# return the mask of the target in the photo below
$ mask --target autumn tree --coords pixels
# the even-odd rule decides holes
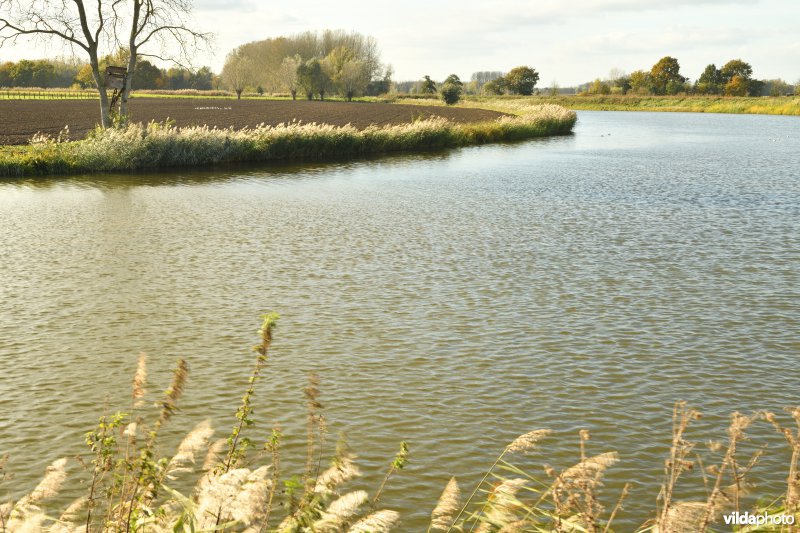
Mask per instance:
[[[724,83],[724,91],[726,95],[735,96],[745,96],[750,94],[751,88],[752,66],[740,59],[734,59],[726,63],[720,70],[721,83]]]
[[[650,73],[653,92],[660,95],[668,94],[668,87],[676,93],[676,88],[681,88],[686,80],[680,73],[680,66],[678,60],[670,56],[665,56],[658,61],[651,69]]]
[[[651,92],[652,79],[650,73],[642,70],[638,70],[630,73],[629,80],[631,91],[637,94],[647,94]]]
[[[533,90],[539,79],[539,73],[534,69],[527,66],[520,66],[511,70],[505,77],[506,87],[513,93],[524,95],[529,95],[533,94]]]

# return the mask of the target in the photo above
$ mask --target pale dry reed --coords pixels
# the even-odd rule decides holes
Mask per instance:
[[[457,481],[455,477],[451,477],[440,497],[436,506],[432,512],[429,530],[447,530],[454,522],[457,514],[460,508],[460,490]]]

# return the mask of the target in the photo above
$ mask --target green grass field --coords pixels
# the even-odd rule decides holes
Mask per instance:
[[[580,96],[565,95],[561,96],[535,96],[527,98],[537,102],[555,104],[574,110],[627,111],[722,113],[743,114],[800,115],[800,97],[734,97],[712,96],[640,96],[614,95],[602,96],[598,95]],[[480,103],[485,97],[470,97],[467,101]],[[526,97],[507,96],[502,99],[521,99]]]

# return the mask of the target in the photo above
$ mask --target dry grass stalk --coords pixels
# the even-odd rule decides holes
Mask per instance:
[[[334,493],[340,485],[361,475],[360,471],[353,460],[354,456],[345,452],[341,456],[337,456],[332,465],[318,477],[314,491],[316,493],[325,495]]]
[[[791,451],[789,470],[787,478],[787,488],[784,500],[784,504],[786,512],[795,516],[800,522],[800,463],[800,429],[800,407],[786,408],[786,410],[793,418],[797,427],[796,433],[790,429],[782,426],[778,421],[774,413],[768,412],[764,413],[764,417],[779,433],[783,435],[790,447]]]
[[[170,461],[166,469],[166,477],[173,480],[177,474],[193,471],[190,465],[194,465],[196,461],[194,456],[207,446],[209,440],[214,432],[209,419],[201,422],[191,431],[187,435],[182,441],[179,446],[176,454]]]
[[[459,510],[460,494],[460,490],[455,477],[451,477],[447,485],[441,495],[436,506],[432,512],[431,517],[431,522],[428,531],[435,530],[447,530],[454,523],[455,517]]]
[[[247,527],[261,520],[266,509],[267,497],[271,482],[268,478],[270,466],[264,466],[252,471],[245,468],[231,470],[223,474],[206,476],[201,482],[196,495],[197,505],[196,514],[201,527],[212,528],[228,520],[233,520],[239,525]]]
[[[399,519],[399,513],[389,510],[380,510],[369,515],[355,523],[348,531],[348,533],[382,533],[389,532]]]
[[[677,502],[669,507],[668,511],[658,525],[653,528],[654,533],[681,533],[693,531],[703,531],[700,527],[705,515],[707,507],[707,502]]]
[[[706,509],[700,525],[701,531],[705,531],[709,524],[724,506],[724,500],[729,498],[721,490],[724,474],[729,471],[733,481],[732,487],[733,495],[732,502],[735,508],[739,508],[739,498],[742,488],[743,479],[738,472],[738,466],[736,458],[737,447],[740,442],[746,438],[745,431],[754,420],[753,416],[745,416],[735,411],[731,416],[731,420],[728,430],[729,443],[724,458],[719,466],[713,487],[707,501]]]
[[[15,505],[11,506],[9,511],[2,512],[4,519],[4,528],[12,532],[29,530],[36,531],[45,518],[39,506],[44,500],[56,496],[66,479],[66,472],[67,458],[61,458],[49,465],[45,471],[45,475],[41,482],[29,493],[20,498]]]
[[[552,431],[547,429],[540,430],[535,430],[518,437],[506,447],[506,452],[509,453],[526,452],[534,450],[539,441],[552,434]]]
[[[339,531],[350,521],[356,516],[361,506],[365,504],[368,500],[368,494],[364,491],[360,490],[348,493],[333,501],[325,510],[320,513],[321,518],[313,523],[311,530],[321,532],[328,532]]]
[[[140,353],[138,360],[137,367],[133,380],[132,397],[134,408],[140,407],[146,394],[145,386],[147,377],[147,355],[144,353]]]
[[[623,503],[625,499],[629,493],[631,487],[631,483],[626,483],[624,486],[619,498],[608,519],[604,528],[603,529],[603,533],[609,533],[611,529],[611,526],[617,514],[623,507]]]
[[[687,408],[686,402],[676,402],[673,409],[672,422],[672,440],[669,459],[665,463],[665,479],[657,499],[658,509],[656,522],[657,526],[662,533],[670,532],[669,525],[673,516],[670,512],[675,487],[681,474],[692,464],[686,459],[694,448],[694,444],[685,440],[684,435],[689,423],[693,420],[698,420],[702,416],[699,411]]]
[[[225,439],[218,439],[209,447],[203,464],[201,469],[205,472],[211,471],[216,465],[218,465],[222,457],[227,443]]]
[[[318,375],[314,373],[310,373],[308,377],[308,384],[304,390],[304,394],[307,406],[307,453],[304,477],[304,482],[306,489],[306,497],[312,493],[317,480],[313,475],[317,443],[316,435],[319,419],[319,412],[323,406],[319,400],[320,392]]]
[[[619,461],[618,453],[614,452],[607,452],[592,457],[586,458],[577,464],[565,470],[557,476],[550,490],[558,518],[557,526],[563,530],[564,524],[562,520],[572,518],[591,531],[600,531],[598,518],[603,510],[599,502],[597,493],[605,470]],[[589,435],[581,435],[581,441],[583,444]],[[581,455],[586,455],[583,447]]]
[[[517,514],[522,507],[521,503],[517,497],[517,493],[522,489],[527,486],[528,481],[521,478],[505,479],[497,484],[490,492],[487,499],[487,503],[480,519],[482,523],[478,529],[478,533],[487,533],[495,528],[501,528],[515,522],[519,521]]]
[[[550,434],[551,430],[535,430],[519,436],[504,448],[502,452],[491,465],[459,511],[448,531],[451,531],[460,518],[464,514],[480,488],[481,488],[496,467],[507,453],[511,453],[519,451],[529,451],[533,449],[539,440]],[[483,514],[483,506],[478,513],[478,515]]]

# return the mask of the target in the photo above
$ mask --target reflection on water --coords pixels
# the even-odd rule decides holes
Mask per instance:
[[[229,426],[249,370],[259,314],[268,308],[282,313],[274,355],[260,391],[256,414],[264,438],[278,421],[296,451],[304,437],[302,391],[307,371],[319,372],[330,428],[345,431],[373,487],[402,439],[411,442],[411,463],[382,500],[404,514],[407,529],[417,530],[453,473],[469,486],[507,442],[528,429],[553,428],[557,436],[545,443],[543,454],[522,461],[537,473],[544,461],[559,467],[576,461],[577,428],[592,429],[591,452],[619,450],[622,461],[610,473],[608,488],[617,493],[624,481],[636,481],[623,523],[641,523],[652,510],[668,444],[672,401],[684,398],[707,414],[696,426],[698,439],[722,438],[728,413],[797,404],[800,374],[792,372],[800,347],[800,181],[797,174],[800,141],[794,117],[601,113],[581,112],[576,135],[526,143],[328,164],[255,166],[0,184],[0,401],[0,452],[10,451],[19,488],[29,487],[55,455],[81,452],[82,436],[106,405],[126,407],[128,382],[140,350],[151,354],[151,391],[163,390],[176,357],[187,357],[192,372],[183,412],[184,424],[210,416],[223,431]],[[754,477],[776,493],[787,474],[781,440],[764,426],[752,445],[771,444]]]

